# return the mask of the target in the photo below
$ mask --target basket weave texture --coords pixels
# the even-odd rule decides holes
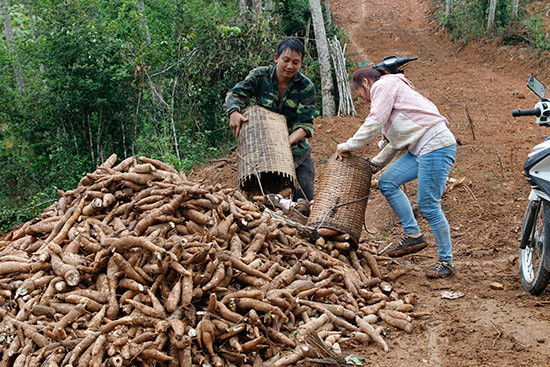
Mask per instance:
[[[349,234],[353,241],[358,244],[364,222],[365,211],[370,191],[372,172],[370,165],[367,160],[353,154],[339,161],[335,160],[335,154],[330,158],[323,171],[318,190],[315,196],[315,200],[307,224],[312,227],[321,228],[321,227],[334,229]]]
[[[258,182],[257,174],[260,178],[260,182],[265,194],[270,193],[277,193],[288,187],[294,187],[296,182],[296,176],[293,157],[289,141],[287,124],[284,116],[268,110],[259,106],[252,106],[244,110],[243,114],[249,121],[242,124],[241,131],[237,140],[238,146],[237,150],[238,158],[237,170],[239,187],[245,192],[261,192]]]

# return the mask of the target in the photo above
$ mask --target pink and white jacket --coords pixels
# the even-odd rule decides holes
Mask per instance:
[[[400,151],[407,150],[415,155],[420,156],[430,152],[457,143],[448,126],[448,120],[440,114],[436,106],[426,98],[414,90],[413,84],[401,74],[390,74],[383,76],[372,85],[370,92],[371,100],[370,113],[363,124],[354,135],[344,143],[338,145],[338,149],[342,152],[353,151],[364,146],[380,133],[384,135],[389,142],[378,155],[371,159],[371,163],[381,168],[388,164]]]

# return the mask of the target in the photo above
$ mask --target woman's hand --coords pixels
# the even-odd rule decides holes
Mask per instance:
[[[335,159],[339,161],[340,161],[344,158],[346,158],[350,156],[350,152],[348,151],[341,151],[341,150],[337,148]]]
[[[373,175],[379,171],[380,171],[381,167],[373,163],[369,160],[368,163],[371,169],[371,172]]]

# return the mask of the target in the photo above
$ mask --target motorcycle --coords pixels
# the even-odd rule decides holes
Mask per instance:
[[[384,68],[389,74],[393,74],[404,73],[404,71],[398,68],[403,66],[409,62],[417,59],[417,57],[407,58],[409,57],[398,57],[394,55],[390,56],[387,56],[379,63],[373,66],[376,68]]]
[[[404,73],[404,71],[400,68],[406,64],[411,61],[417,60],[417,57],[407,58],[409,57],[400,57],[393,55],[382,58],[382,61],[372,66],[372,68],[385,69],[388,74],[393,74]],[[370,62],[366,61],[358,62],[358,66],[365,67],[371,64]]]
[[[550,281],[550,136],[541,143],[535,146],[529,153],[524,166],[524,175],[531,188],[528,204],[524,215],[519,242],[519,269],[522,287],[533,295],[540,295],[545,289]],[[539,98],[534,109],[528,109],[524,110],[518,109],[512,112],[513,117],[526,116],[535,116],[537,125],[550,128],[550,99],[544,97],[546,90],[544,84],[531,75],[527,85]]]

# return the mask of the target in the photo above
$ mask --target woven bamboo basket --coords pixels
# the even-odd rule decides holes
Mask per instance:
[[[315,195],[315,200],[307,224],[316,228],[330,228],[349,234],[352,240],[357,244],[361,234],[370,188],[372,172],[368,161],[356,155],[352,155],[339,161],[335,160],[335,154],[330,158],[322,174],[318,190]]]
[[[289,141],[287,124],[284,116],[268,110],[259,106],[251,106],[242,113],[249,121],[242,124],[241,131],[237,140],[238,146],[237,150],[238,156],[238,162],[237,166],[239,187],[245,192],[256,193],[261,191],[258,181],[258,177],[265,194],[270,193],[277,193],[288,187],[294,187],[296,183],[296,176],[293,157]]]

